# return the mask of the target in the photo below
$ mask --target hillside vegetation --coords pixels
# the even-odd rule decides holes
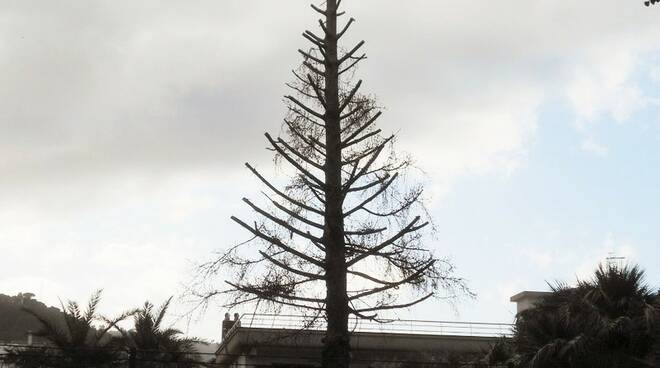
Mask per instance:
[[[62,317],[61,311],[57,308],[48,306],[34,298],[35,295],[31,293],[20,293],[17,295],[11,296],[0,294],[0,342],[7,343],[27,343],[27,331],[35,332],[41,329],[41,325],[36,318],[25,311],[24,308],[28,308],[47,318],[58,322]],[[35,337],[34,342],[41,341],[40,338]]]

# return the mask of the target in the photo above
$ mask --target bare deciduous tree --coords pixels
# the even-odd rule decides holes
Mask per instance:
[[[432,297],[451,299],[460,294],[471,294],[462,279],[455,276],[452,264],[446,259],[437,258],[421,244],[429,224],[421,199],[423,186],[407,184],[406,173],[411,164],[410,159],[398,157],[393,149],[394,135],[386,136],[375,124],[381,113],[374,98],[361,92],[362,81],[353,79],[354,67],[367,57],[361,51],[364,41],[345,51],[337,45],[353,22],[353,17],[338,28],[340,0],[326,0],[324,9],[311,5],[323,17],[319,21],[321,35],[306,30],[302,36],[312,44],[307,50],[298,50],[304,60],[301,67],[293,71],[295,80],[288,84],[294,95],[284,96],[289,110],[283,125],[284,137],[265,136],[279,160],[293,170],[292,181],[282,190],[250,164],[245,165],[271,192],[265,194],[265,206],[244,198],[245,203],[259,215],[260,221],[251,223],[232,216],[234,221],[251,233],[254,238],[221,254],[219,258],[203,266],[206,275],[229,265],[237,270],[227,289],[205,293],[205,297],[221,294],[230,295],[230,305],[259,302],[261,307],[290,307],[313,313],[326,319],[328,327],[324,341],[323,367],[349,367],[349,316],[378,321],[384,321],[383,312],[410,307]]]

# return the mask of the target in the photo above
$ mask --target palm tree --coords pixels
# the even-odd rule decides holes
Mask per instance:
[[[637,266],[618,266],[610,264],[606,266],[600,265],[591,280],[579,281],[577,287],[570,287],[561,283],[551,286],[552,292],[533,308],[522,312],[517,317],[514,341],[522,366],[535,368],[612,367],[623,368],[652,367],[648,360],[654,341],[655,316],[658,312],[656,305],[657,292],[651,291],[644,281],[644,272]]]
[[[115,339],[107,333],[120,321],[127,317],[129,313],[124,314],[112,320],[97,315],[97,309],[101,299],[101,289],[93,293],[84,311],[76,301],[68,301],[66,305],[62,304],[62,318],[58,320],[52,320],[28,308],[23,309],[28,313],[35,317],[41,325],[40,329],[35,335],[45,338],[49,344],[42,347],[16,349],[10,352],[10,360],[19,367],[109,367],[113,366],[118,357]],[[91,324],[96,321],[102,321],[106,324],[97,329]]]
[[[135,355],[138,366],[145,367],[155,366],[161,363],[178,363],[176,367],[186,367],[191,365],[192,355],[196,353],[194,345],[198,340],[190,338],[181,337],[182,332],[173,328],[162,328],[163,320],[170,305],[171,297],[157,309],[148,301],[134,313],[134,329],[127,331],[116,327],[122,334],[125,346]]]

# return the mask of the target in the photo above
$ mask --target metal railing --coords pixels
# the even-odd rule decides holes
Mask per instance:
[[[349,329],[355,332],[384,333],[459,336],[484,337],[512,336],[513,325],[501,323],[462,322],[419,320],[394,320],[386,323],[350,318],[349,323]],[[251,328],[324,331],[327,323],[322,318],[314,319],[298,315],[264,314],[243,314],[228,334],[232,334],[238,328]]]

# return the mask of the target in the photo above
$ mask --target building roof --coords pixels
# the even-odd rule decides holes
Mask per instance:
[[[457,352],[474,352],[486,349],[499,338],[511,335],[512,325],[501,323],[485,323],[430,321],[396,321],[384,324],[356,320],[351,335],[351,346],[354,351],[409,352],[416,352],[436,350],[451,350]],[[228,330],[216,353],[216,362],[226,364],[235,359],[237,354],[255,347],[262,351],[269,349],[291,349],[295,352],[317,350],[322,347],[322,339],[325,333],[325,327],[323,323],[311,325],[303,323],[305,319],[300,316],[272,315],[257,315],[245,314]]]
[[[525,299],[537,299],[544,296],[551,294],[550,292],[540,291],[523,291],[521,292],[516,294],[511,297],[510,300],[512,302],[518,302]]]

